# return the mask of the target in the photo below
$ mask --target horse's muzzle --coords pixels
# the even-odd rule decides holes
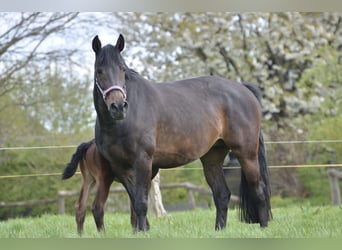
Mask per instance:
[[[128,106],[128,102],[126,101],[125,101],[118,103],[119,102],[114,102],[110,104],[109,109],[108,107],[111,116],[112,116],[113,119],[118,120],[123,120],[126,116]]]

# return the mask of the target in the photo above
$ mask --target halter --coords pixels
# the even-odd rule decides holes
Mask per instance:
[[[103,90],[97,81],[96,79],[95,81],[96,85],[99,90],[101,93],[103,97],[103,100],[105,100],[108,94],[112,91],[117,90],[121,92],[123,96],[124,100],[125,101],[126,101],[127,95],[126,90],[122,87],[118,85],[114,85],[105,90]]]

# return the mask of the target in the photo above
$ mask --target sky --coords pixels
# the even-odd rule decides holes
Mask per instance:
[[[40,45],[38,51],[42,52],[54,49],[59,49],[63,48],[70,49],[76,48],[79,49],[79,55],[81,58],[83,66],[79,68],[81,74],[89,74],[89,72],[93,66],[94,54],[91,47],[92,39],[98,34],[103,46],[109,43],[115,44],[119,34],[116,30],[114,23],[112,28],[105,25],[99,25],[95,22],[88,22],[87,27],[81,26],[77,22],[73,29],[67,35],[53,34]],[[2,15],[0,19],[0,37],[19,20],[21,13],[17,12],[12,12],[5,16]],[[97,12],[99,13],[93,12],[80,13],[76,20],[76,22],[81,19],[86,18],[92,18],[98,20],[100,20],[106,16],[106,13]],[[19,53],[16,53],[18,57],[23,53],[30,53],[34,47],[36,43],[27,41],[24,43],[19,43],[20,48]],[[0,59],[5,60],[9,59],[15,62],[15,59],[6,56],[6,54]],[[7,35],[7,37],[11,37],[14,33]],[[6,39],[6,35],[5,37],[2,39]],[[2,66],[0,65],[0,71]]]

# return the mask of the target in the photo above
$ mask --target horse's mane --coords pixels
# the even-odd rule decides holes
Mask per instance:
[[[118,56],[118,54],[114,46],[110,44],[108,44],[102,48],[102,52],[97,55],[97,61],[101,64],[109,64],[113,59],[118,61],[120,60],[120,56]]]
[[[135,81],[141,81],[141,80],[145,81],[147,80],[143,78],[138,72],[133,69],[130,68],[126,66],[125,76],[126,80]]]

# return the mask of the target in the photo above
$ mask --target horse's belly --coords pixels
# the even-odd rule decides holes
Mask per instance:
[[[183,136],[182,139],[177,140],[177,136],[174,136],[172,141],[170,140],[166,143],[157,145],[154,153],[153,160],[153,165],[160,168],[170,168],[180,166],[188,163],[198,159],[201,157],[209,150],[216,140],[211,140],[203,136],[201,141],[197,141],[194,139],[190,139],[189,137]]]
[[[159,168],[171,168],[180,166],[186,164],[199,158],[200,157],[190,156],[189,154],[178,152],[165,152],[157,151],[154,153],[153,160],[153,166]]]
[[[198,159],[204,155],[214,145],[217,140],[221,138],[223,125],[222,116],[223,112],[220,112],[219,108],[214,105],[207,105],[199,111],[185,110],[171,113],[165,118],[159,124],[154,155],[155,162],[162,167],[174,167],[182,165]],[[184,104],[187,108],[190,106]]]

